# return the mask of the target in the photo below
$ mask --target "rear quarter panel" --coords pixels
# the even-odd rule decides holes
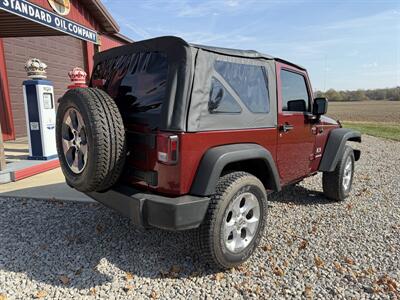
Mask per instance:
[[[201,160],[206,151],[211,148],[216,146],[239,143],[253,143],[258,144],[268,149],[275,160],[276,158],[276,145],[277,133],[276,128],[264,128],[260,129],[232,130],[199,132],[193,133],[179,133],[179,153],[180,157],[178,165],[172,166],[164,165],[154,160],[153,168],[158,172],[158,186],[150,188],[159,193],[176,195],[180,195],[189,193],[192,183],[194,179]]]

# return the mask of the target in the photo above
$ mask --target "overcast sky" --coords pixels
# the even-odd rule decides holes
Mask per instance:
[[[308,70],[313,84],[313,89],[324,90],[331,88],[340,89],[349,89],[391,87],[400,86],[400,1],[373,1],[369,0],[359,1],[320,1],[220,0],[156,0],[152,1],[138,0],[102,0],[121,27],[121,32],[134,40],[139,40],[166,35],[177,35],[190,42],[223,47],[255,50],[283,58],[305,66]]]

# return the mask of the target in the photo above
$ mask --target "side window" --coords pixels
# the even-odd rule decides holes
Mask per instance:
[[[267,80],[266,74],[262,66],[250,65],[220,61],[216,61],[214,65],[215,70],[221,75],[237,94],[240,98],[240,99],[249,110],[254,113],[268,113],[270,108]]]
[[[210,113],[241,113],[241,108],[233,97],[226,89],[217,79],[213,77],[212,79],[212,83],[208,105],[208,109]]]
[[[304,77],[300,74],[285,70],[281,70],[280,76],[281,81],[282,105],[282,111],[298,111],[302,112],[304,111],[308,111],[309,105],[309,95],[308,95],[306,82]]]

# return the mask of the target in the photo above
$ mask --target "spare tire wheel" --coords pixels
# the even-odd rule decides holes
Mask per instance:
[[[57,112],[56,127],[56,135],[57,149],[61,167],[67,182],[71,186],[82,192],[105,191],[114,185],[120,176],[125,162],[126,150],[125,131],[122,118],[117,106],[112,98],[102,90],[91,88],[77,88],[67,91],[60,101]]]

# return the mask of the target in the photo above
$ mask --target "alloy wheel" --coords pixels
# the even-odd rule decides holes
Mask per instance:
[[[352,176],[352,161],[350,155],[346,160],[343,176],[342,184],[344,189],[347,190],[349,187],[351,182]]]
[[[231,203],[226,211],[223,221],[223,235],[226,248],[233,253],[238,253],[247,247],[255,237],[258,229],[260,217],[260,207],[258,199],[253,193],[246,192],[237,196]]]
[[[76,174],[80,174],[84,169],[87,163],[88,155],[88,147],[85,123],[79,111],[74,108],[69,108],[66,112],[63,118],[62,129],[62,144],[64,156],[69,167],[72,172]]]

